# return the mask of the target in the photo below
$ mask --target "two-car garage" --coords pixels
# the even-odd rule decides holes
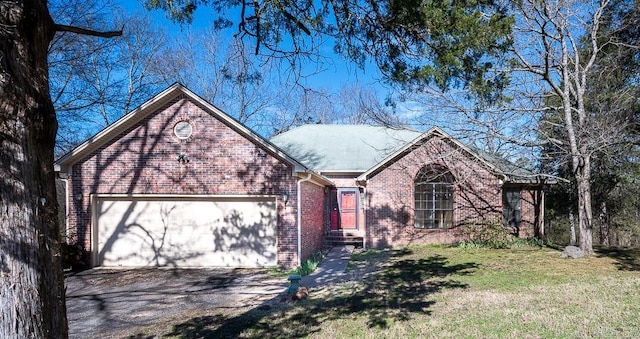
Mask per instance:
[[[318,181],[320,186],[332,184],[230,116],[179,84],[174,84],[107,127],[57,160],[54,167],[60,178],[66,180],[65,209],[67,242],[80,248],[89,256],[82,262],[88,266],[121,267],[249,267],[280,266],[290,268],[300,265],[302,253],[317,250],[322,238],[319,232],[303,232],[302,217],[299,206],[297,183],[300,178],[308,177]],[[304,234],[313,234],[315,241],[308,241],[308,250],[302,251]],[[322,199],[315,206],[322,211]],[[312,226],[322,227],[320,220]]]
[[[149,195],[128,196],[116,195],[93,195],[92,200],[93,218],[92,222],[93,264],[110,267],[116,266],[131,267],[158,266],[183,267],[252,267],[273,266],[277,264],[277,223],[276,198],[272,196],[185,196],[167,195],[163,196]]]

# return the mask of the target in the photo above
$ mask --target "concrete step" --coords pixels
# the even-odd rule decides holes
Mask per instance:
[[[363,247],[364,238],[360,236],[356,236],[334,235],[325,235],[324,240],[325,244],[329,246],[348,245],[353,245],[357,247]]]

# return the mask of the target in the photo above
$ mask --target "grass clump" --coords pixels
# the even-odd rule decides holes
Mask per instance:
[[[319,264],[323,261],[326,256],[326,252],[321,251],[314,253],[308,258],[297,268],[289,272],[289,274],[298,274],[301,276],[305,276],[315,271]]]
[[[268,267],[267,269],[270,275],[277,277],[286,277],[290,275],[297,274],[301,276],[305,276],[315,271],[320,263],[325,259],[327,254],[327,250],[322,250],[324,251],[315,252],[308,258],[299,266],[293,269],[288,269],[278,266]]]

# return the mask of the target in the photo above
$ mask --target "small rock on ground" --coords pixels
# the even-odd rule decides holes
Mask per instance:
[[[566,246],[561,254],[562,259],[563,258],[571,258],[576,259],[584,257],[584,253],[579,247],[573,246]]]

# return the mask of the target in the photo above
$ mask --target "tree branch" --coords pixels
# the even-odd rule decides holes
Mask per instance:
[[[108,31],[104,32],[72,26],[59,24],[54,24],[55,31],[60,32],[69,32],[77,34],[107,38],[122,36],[123,32],[124,26],[118,31]]]

